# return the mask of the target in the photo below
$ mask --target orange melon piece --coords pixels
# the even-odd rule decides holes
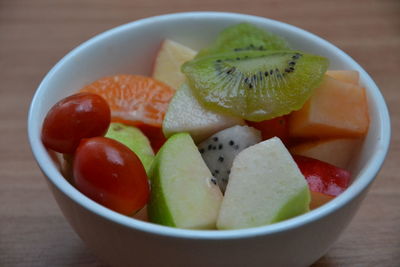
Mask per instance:
[[[310,191],[311,195],[310,210],[316,209],[317,208],[328,202],[334,198],[334,196],[330,196],[319,192]]]
[[[350,70],[330,70],[326,72],[327,75],[340,81],[350,83],[355,85],[359,85],[359,75],[358,71]]]
[[[324,79],[319,87],[315,89],[314,93],[301,109],[292,113],[289,119],[289,134],[293,137],[303,137],[307,138],[311,137],[322,138],[330,137],[335,138],[356,138],[365,135],[368,129],[369,121],[366,93],[364,88],[348,83],[342,82],[327,75],[325,75]]]
[[[144,207],[135,214],[132,217],[138,220],[144,221],[148,222],[149,221],[148,219],[147,206]]]
[[[189,60],[193,59],[197,52],[181,44],[171,40],[166,39],[162,44],[156,58],[152,77],[160,81],[165,83],[176,90],[180,87],[180,86],[185,80],[185,76],[180,70],[182,64]]]
[[[337,139],[332,139],[312,141],[307,142],[291,147],[289,151],[293,154],[304,156],[320,160],[341,168],[346,169],[349,163],[354,155],[358,149],[361,142],[361,139],[352,139],[341,138]]]

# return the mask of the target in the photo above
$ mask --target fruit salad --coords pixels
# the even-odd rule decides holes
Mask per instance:
[[[257,227],[286,220],[320,207],[346,190],[352,179],[349,167],[368,130],[369,118],[365,89],[360,85],[358,72],[350,70],[329,70],[329,60],[322,56],[303,52],[293,47],[283,38],[251,24],[241,23],[224,29],[212,44],[198,52],[173,40],[165,40],[161,45],[155,61],[152,75],[148,77],[132,74],[121,74],[105,77],[77,89],[77,93],[58,102],[49,111],[43,122],[42,141],[46,148],[62,155],[61,169],[67,180],[87,197],[112,210],[134,218],[172,227],[191,229],[212,229],[221,230]]]

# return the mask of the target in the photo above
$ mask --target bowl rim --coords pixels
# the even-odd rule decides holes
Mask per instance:
[[[292,25],[272,19],[251,15],[228,12],[200,11],[202,12],[183,12],[166,14],[149,17],[130,22],[110,29],[91,38],[73,49],[54,65],[41,82],[34,95],[28,112],[28,137],[31,149],[36,161],[46,178],[59,190],[78,205],[95,214],[105,219],[131,229],[173,238],[204,239],[213,240],[247,238],[263,235],[270,235],[297,228],[322,218],[345,206],[364,191],[372,182],[381,168],[388,151],[391,133],[389,113],[383,97],[376,84],[363,68],[348,55],[337,47],[320,37],[316,35]],[[369,93],[374,97],[374,102],[378,107],[378,112],[380,127],[378,143],[381,149],[377,150],[367,163],[365,168],[361,170],[358,178],[340,195],[328,203],[319,208],[306,213],[297,217],[273,224],[251,228],[232,230],[195,230],[174,228],[138,220],[118,213],[108,209],[86,197],[68,182],[52,164],[50,156],[42,144],[35,125],[34,116],[36,108],[40,105],[40,99],[43,95],[47,83],[63,65],[67,61],[82,50],[119,32],[124,31],[132,27],[139,27],[146,24],[158,23],[172,19],[187,19],[197,18],[206,19],[207,17],[232,18],[261,24],[267,22],[289,30],[298,32],[306,38],[322,44],[330,50],[334,50],[338,55],[346,60],[353,67],[360,72],[360,76],[367,85]]]

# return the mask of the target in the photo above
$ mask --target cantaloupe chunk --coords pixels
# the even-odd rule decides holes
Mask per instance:
[[[359,75],[358,71],[350,70],[330,70],[326,72],[327,75],[340,81],[350,83],[355,85],[359,85]]]
[[[292,154],[294,154],[309,157],[320,160],[341,168],[346,169],[349,163],[359,147],[361,140],[359,139],[340,138],[338,139],[331,139],[312,141],[306,142],[295,146],[289,149]]]
[[[368,131],[369,120],[366,93],[364,88],[349,83],[345,83],[325,75],[324,79],[319,87],[315,89],[314,93],[301,109],[292,113],[289,120],[289,132],[292,137],[333,137],[331,138],[347,137],[351,138],[363,136]]]
[[[147,206],[144,207],[135,214],[132,217],[138,220],[144,221],[148,222],[149,221],[148,219]]]
[[[316,209],[317,208],[328,202],[334,198],[334,196],[330,196],[319,192],[310,191],[311,198],[310,205],[310,210]]]
[[[197,52],[188,47],[174,41],[166,39],[162,44],[156,58],[152,77],[167,84],[176,90],[178,89],[185,80],[185,76],[180,70],[182,64],[187,61],[192,59],[196,54]]]

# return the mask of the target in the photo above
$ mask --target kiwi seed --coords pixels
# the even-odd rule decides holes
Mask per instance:
[[[239,70],[234,66],[230,67],[226,70],[225,63],[231,63],[232,59],[228,58],[224,59],[217,59],[215,62],[215,69],[219,77],[220,76],[232,76],[232,79],[238,79],[238,77],[243,77],[243,81],[247,86],[248,89],[253,89],[257,83],[263,81],[263,72],[266,78],[273,75],[280,80],[284,77],[286,73],[290,73],[294,71],[294,67],[297,61],[303,54],[297,53],[292,56],[292,61],[290,61],[284,69],[283,75],[280,70],[277,68],[269,70],[259,71],[258,74],[260,75],[254,74],[247,74]],[[242,57],[236,57],[236,60],[247,59],[250,57],[247,54]],[[261,56],[266,56],[265,54]]]
[[[215,62],[215,70],[219,76],[224,75],[234,75],[238,76],[243,77],[243,82],[248,85],[246,86],[250,89],[254,88],[255,84],[263,80],[263,72],[265,77],[271,76],[275,74],[275,78],[282,79],[285,75],[285,73],[292,73],[295,69],[294,67],[297,61],[303,54],[297,53],[291,57],[292,61],[288,62],[287,66],[284,69],[284,74],[277,68],[269,70],[260,71],[258,76],[255,74],[247,74],[239,70],[235,66],[229,67],[225,72],[224,69],[226,68],[224,64],[227,63],[231,63],[232,59],[228,58],[222,59],[217,59]],[[242,59],[249,59],[249,55],[245,55],[242,57],[236,57],[237,62]],[[267,55],[262,55],[265,56]]]

